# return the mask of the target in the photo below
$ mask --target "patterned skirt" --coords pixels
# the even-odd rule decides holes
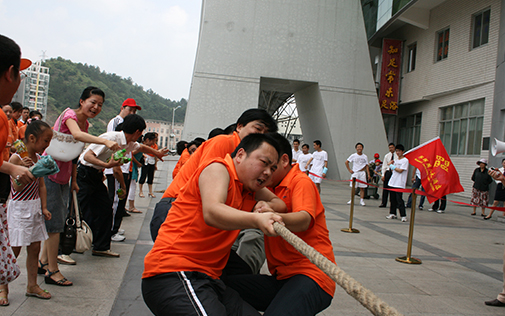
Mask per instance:
[[[482,207],[484,207],[488,205],[489,197],[489,191],[481,191],[475,188],[472,188],[472,193],[471,204]]]

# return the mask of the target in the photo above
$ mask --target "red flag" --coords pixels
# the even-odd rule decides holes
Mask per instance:
[[[460,183],[459,176],[444,146],[439,137],[437,137],[419,146],[408,151],[405,155],[411,165],[419,169],[421,174],[421,182],[424,189],[428,195],[428,201],[431,203],[437,199],[433,197],[441,198],[446,195],[464,191]]]

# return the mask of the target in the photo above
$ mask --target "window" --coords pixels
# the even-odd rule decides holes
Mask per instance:
[[[408,57],[407,72],[411,72],[411,71],[415,70],[416,58],[416,56],[417,44],[415,43],[409,46],[408,47]]]
[[[399,132],[398,143],[404,145],[405,149],[408,150],[417,146],[420,144],[420,136],[422,117],[422,113],[418,113],[413,115],[402,118],[399,121]]]
[[[488,43],[489,35],[490,13],[490,9],[488,9],[474,15],[473,18],[473,43],[472,48],[476,48],[487,43]]]
[[[440,111],[439,135],[447,150],[452,155],[480,155],[483,124],[484,106],[484,98],[478,100],[452,106],[441,108]]]
[[[165,143],[164,147],[167,147],[168,141],[168,137],[165,138]]]
[[[164,131],[164,130],[165,129],[161,128],[161,133],[165,132]]]
[[[163,142],[163,138],[161,135],[159,138],[159,147],[162,147]]]
[[[437,33],[437,56],[436,60],[439,61],[447,58],[448,57],[449,37],[449,28],[447,28]]]

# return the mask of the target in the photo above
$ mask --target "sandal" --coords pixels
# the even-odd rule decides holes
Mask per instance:
[[[141,198],[145,198],[144,194],[143,193],[139,193],[139,197]]]
[[[134,208],[132,209],[127,210],[131,213],[142,213],[142,211],[137,210],[139,209]]]
[[[472,213],[469,215],[475,216],[476,214],[477,213]]]
[[[29,297],[35,297],[41,299],[47,300],[51,298],[51,294],[46,290],[41,289],[37,284],[36,287],[40,290],[36,292],[26,292],[25,295]]]
[[[51,284],[61,286],[72,286],[73,284],[72,282],[67,279],[63,277],[62,279],[58,280],[54,280],[51,276],[61,271],[57,270],[53,272],[52,272],[48,270],[47,269],[47,273],[45,277],[45,283],[47,284]]]
[[[149,193],[148,195],[150,196],[148,197],[155,198],[157,197],[153,194]]]
[[[47,269],[43,268],[48,265],[48,263],[44,264],[43,264],[40,259],[39,261],[40,267],[38,267],[38,271],[37,273],[41,275],[44,274],[46,274]]]
[[[0,306],[9,306],[10,302],[9,304],[8,297],[8,290],[2,289],[0,289],[0,297],[0,301],[4,301],[4,303],[0,303]],[[3,292],[5,292],[5,295],[1,294]]]

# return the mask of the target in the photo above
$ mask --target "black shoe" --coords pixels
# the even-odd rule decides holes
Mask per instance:
[[[488,220],[492,218],[493,217],[485,217],[482,219],[487,220]]]
[[[378,208],[383,208],[388,207],[386,205],[382,204],[378,206],[380,207]]]
[[[123,217],[130,217],[131,215],[126,211],[125,211],[122,216]]]
[[[485,301],[485,304],[489,306],[501,307],[505,307],[505,303],[502,302],[497,299],[496,299],[489,301]]]

